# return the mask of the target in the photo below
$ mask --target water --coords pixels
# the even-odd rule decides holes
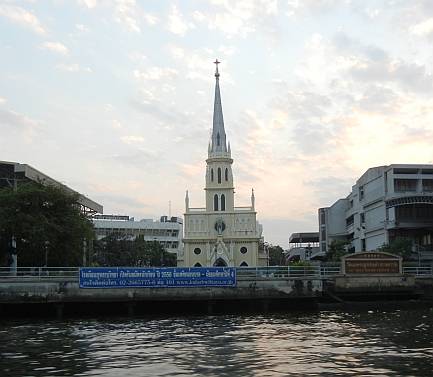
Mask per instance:
[[[218,376],[415,376],[433,376],[433,309],[413,310],[365,310],[358,312],[331,311],[314,313],[231,316],[214,316],[163,318],[128,318],[51,321],[27,321],[10,320],[0,322],[0,364],[1,376]]]

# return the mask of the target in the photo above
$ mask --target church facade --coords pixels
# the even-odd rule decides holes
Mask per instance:
[[[212,134],[208,149],[208,157],[206,161],[205,196],[206,204],[205,208],[190,208],[188,190],[186,194],[185,201],[183,252],[178,255],[178,266],[182,267],[221,266],[244,267],[267,266],[267,256],[263,251],[259,251],[259,242],[262,236],[262,227],[256,220],[255,202],[254,191],[252,190],[250,206],[242,207],[235,207],[234,184],[232,169],[233,160],[231,156],[230,144],[227,140],[224,125],[219,84],[218,60],[216,63],[216,78]]]

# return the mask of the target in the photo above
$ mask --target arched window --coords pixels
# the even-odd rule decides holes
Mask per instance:
[[[221,183],[221,168],[218,168],[218,183]]]
[[[214,172],[212,168],[211,170],[211,182],[215,181],[214,180]]]
[[[194,249],[194,254],[198,255],[201,254],[201,249],[197,247],[197,248]]]
[[[218,211],[218,196],[216,193],[214,196],[214,211]]]
[[[247,248],[246,247],[242,247],[241,246],[240,251],[242,254],[246,254],[247,252]]]
[[[217,137],[217,146],[220,146],[220,135],[218,132]]]
[[[228,181],[228,170],[226,167],[225,172],[225,181]]]
[[[202,265],[201,264],[197,262],[193,267],[202,267]]]
[[[223,193],[221,196],[221,211],[225,211],[225,196]]]
[[[248,267],[248,265],[244,260],[240,265],[240,267]]]

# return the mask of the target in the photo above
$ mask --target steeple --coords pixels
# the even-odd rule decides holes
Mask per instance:
[[[223,114],[222,110],[221,99],[219,84],[219,77],[218,64],[221,63],[217,60],[213,63],[216,64],[215,79],[216,77],[215,94],[214,104],[213,123],[213,127],[211,141],[211,148],[208,155],[215,154],[226,153],[228,152],[226,140],[226,136],[224,126]]]

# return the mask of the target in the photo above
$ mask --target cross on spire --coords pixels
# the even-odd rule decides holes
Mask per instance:
[[[216,69],[215,76],[216,77],[218,78],[219,76],[218,68],[218,64],[220,64],[220,63],[217,58],[216,61],[213,63],[216,65]]]

